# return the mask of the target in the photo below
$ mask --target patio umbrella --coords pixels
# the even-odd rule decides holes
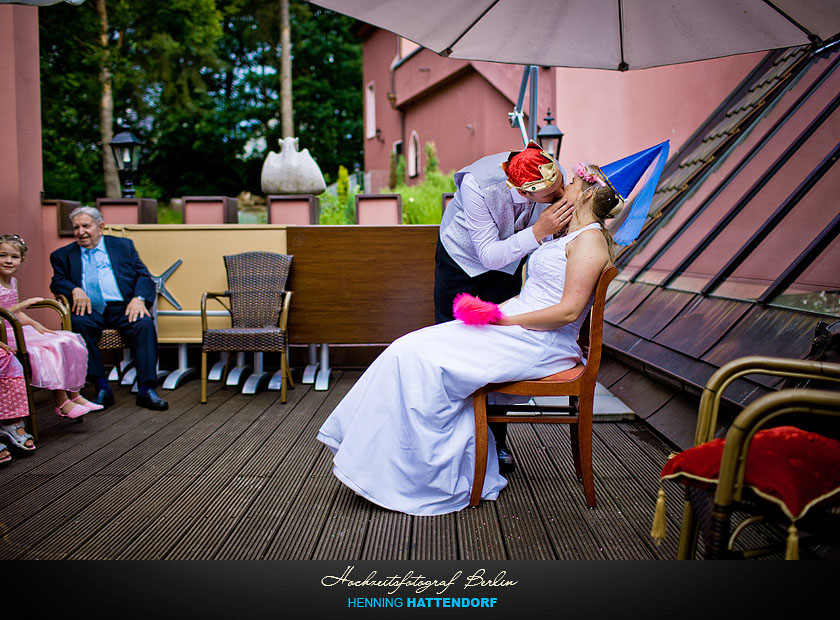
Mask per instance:
[[[840,32],[840,0],[314,0],[313,4],[328,8],[395,33],[441,55],[454,58],[532,65],[622,70],[639,69],[793,46],[830,41]]]

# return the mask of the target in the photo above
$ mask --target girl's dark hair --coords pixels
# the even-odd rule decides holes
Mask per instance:
[[[17,247],[21,253],[22,258],[28,249],[28,247],[24,240],[18,235],[6,234],[2,234],[0,237],[0,243],[6,243]]]

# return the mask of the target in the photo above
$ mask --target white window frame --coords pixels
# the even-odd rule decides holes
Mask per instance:
[[[406,173],[409,178],[418,177],[420,170],[420,154],[419,137],[417,131],[412,131],[408,141],[406,156]]]
[[[370,82],[365,87],[365,139],[372,139],[376,137],[376,117],[375,94],[375,82]]]

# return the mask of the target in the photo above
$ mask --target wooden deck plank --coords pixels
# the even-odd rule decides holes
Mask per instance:
[[[540,513],[536,499],[526,480],[527,470],[518,465],[508,476],[509,484],[494,502],[508,559],[517,560],[538,560],[555,559],[556,556],[542,519],[538,517]],[[516,456],[519,443],[516,434],[515,425],[508,425],[511,432],[511,448]]]
[[[449,514],[414,519],[411,540],[411,551],[410,560],[454,560],[458,559],[457,527],[453,515]]]
[[[507,559],[507,553],[496,508],[492,502],[483,501],[475,508],[469,507],[455,514],[457,533],[459,560],[502,560]]]
[[[53,476],[30,493],[14,502],[4,513],[5,524],[8,529],[7,539],[16,549],[32,547],[68,520],[67,515],[75,515],[84,510],[88,504],[97,499],[98,495],[91,495],[97,488],[100,495],[119,482],[120,478],[102,473],[109,463],[123,458],[127,447],[136,446],[137,441],[124,432],[109,444],[96,450],[73,466],[66,469],[61,476]],[[169,420],[164,415],[146,420],[144,433],[152,432],[169,424]],[[98,437],[99,441],[90,441],[91,445],[97,445],[101,439],[112,435],[111,429],[107,429]],[[0,557],[8,550],[0,546]]]
[[[601,477],[612,473],[605,470],[600,460],[600,447],[593,437],[593,468],[597,505],[595,509],[582,511],[583,517],[595,533],[598,541],[598,551],[603,553],[605,559],[648,559],[652,557],[645,542],[640,541],[622,513],[621,508],[609,492]],[[570,477],[574,479],[569,433],[569,429],[562,425],[552,425],[544,424],[535,426],[538,434],[548,448],[548,455],[560,465],[565,465]],[[585,505],[582,484],[578,486],[578,501]],[[624,479],[625,483],[631,481]]]
[[[76,518],[57,529],[39,544],[33,546],[27,557],[42,559],[60,559],[95,535],[99,529],[106,527],[111,520],[151,487],[159,478],[158,472],[143,466],[154,458],[160,468],[163,461],[176,462],[180,459],[180,454],[171,448],[171,444],[176,443],[212,410],[218,407],[219,402],[212,398],[206,407],[196,405],[179,414],[128,452],[101,470],[98,474],[116,480],[115,484],[78,514]],[[127,476],[138,470],[140,475]],[[168,416],[160,415],[159,420],[165,420]]]
[[[316,431],[356,380],[358,374],[342,379],[340,375],[334,376],[335,381],[325,399],[312,400],[307,414],[302,416],[306,421],[300,436],[277,467],[265,488],[245,516],[249,521],[249,528],[239,528],[219,552],[219,557],[279,559],[310,559],[322,526],[321,522],[332,503],[339,484],[331,473],[332,455],[323,445],[315,440]],[[266,514],[272,515],[268,520]]]
[[[594,438],[597,510],[588,510],[572,467],[567,428],[520,424],[510,426],[510,442],[518,464],[499,500],[440,517],[414,517],[382,509],[355,495],[332,475],[332,454],[314,438],[319,426],[358,379],[360,372],[333,372],[327,392],[303,385],[289,392],[289,403],[280,405],[278,391],[248,396],[211,382],[208,405],[198,405],[198,382],[190,382],[166,394],[171,409],[163,413],[138,409],[127,386],[115,387],[118,405],[79,424],[49,420],[48,393],[37,392],[42,435],[37,452],[0,469],[0,512],[4,537],[0,542],[0,557],[58,559],[153,559],[505,560],[514,559],[648,559],[673,557],[682,497],[668,489],[670,542],[657,549],[648,536],[660,469],[671,449],[642,423],[599,423]]]
[[[589,525],[584,511],[588,511],[571,462],[563,463],[559,466],[547,456],[548,447],[544,445],[533,425],[516,424],[509,426],[509,433],[518,464],[517,469],[521,476],[514,481],[520,485],[519,479],[524,479],[530,491],[535,497],[547,535],[552,544],[557,559],[595,559],[603,556],[597,539]]]
[[[363,545],[361,557],[362,560],[406,560],[410,558],[411,546],[411,532],[413,517],[409,515],[385,510],[373,510],[370,516],[366,538]]]
[[[292,411],[286,421],[258,450],[238,475],[266,478],[266,484],[242,516],[240,525],[232,530],[229,537],[217,551],[216,559],[260,559],[276,533],[280,522],[294,501],[304,480],[310,475],[315,459],[315,453],[302,438],[314,432],[316,413],[324,404],[327,393],[309,390]]]
[[[274,394],[265,392],[248,399],[241,396],[234,397],[230,402],[239,400],[248,402],[237,413],[211,432],[204,442],[191,451],[185,459],[166,472],[167,477],[185,477],[193,482],[174,502],[121,553],[120,558],[145,559],[162,559],[176,547],[181,539],[191,531],[221,488],[230,481],[230,474],[220,471],[231,462],[244,462],[250,454],[241,438],[246,429],[270,406],[274,399]]]

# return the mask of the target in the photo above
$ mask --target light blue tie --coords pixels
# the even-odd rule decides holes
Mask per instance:
[[[105,304],[100,284],[98,271],[93,251],[85,251],[84,258],[83,274],[86,287],[86,291],[91,301],[93,310],[101,315],[104,312]]]

